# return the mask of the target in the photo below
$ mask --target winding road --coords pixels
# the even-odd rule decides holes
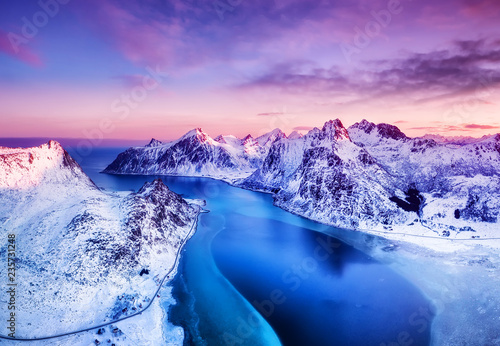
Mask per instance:
[[[190,204],[199,208],[198,213],[188,235],[184,240],[177,252],[172,268],[165,274],[151,300],[142,310],[134,313],[130,315],[108,322],[83,329],[65,333],[55,335],[36,338],[14,338],[1,334],[0,335],[0,339],[23,342],[41,341],[51,339],[67,336],[75,334],[89,331],[97,329],[140,315],[150,307],[156,298],[163,285],[165,281],[173,271],[177,268],[179,259],[181,252],[184,248],[185,243],[190,239],[194,232],[192,232],[196,229],[198,222],[198,218],[200,214],[208,211],[203,210],[200,206],[195,204]]]

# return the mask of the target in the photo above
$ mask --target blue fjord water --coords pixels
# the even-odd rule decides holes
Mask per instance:
[[[178,304],[170,308],[170,322],[182,326],[185,331],[187,345],[429,345],[430,339],[429,316],[422,314],[430,304],[415,287],[387,267],[360,251],[326,234],[340,231],[286,212],[274,206],[270,195],[239,189],[213,179],[160,176],[170,189],[188,198],[206,199],[209,212],[200,215],[197,231],[187,244],[180,261],[178,273],[173,281],[173,292]],[[157,176],[116,176],[98,173],[124,148],[95,148],[90,155],[80,159],[81,166],[97,185],[105,189],[119,191],[137,190],[147,181],[153,180]]]

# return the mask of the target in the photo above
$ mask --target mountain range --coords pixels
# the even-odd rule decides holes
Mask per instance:
[[[462,238],[490,237],[497,222],[500,208],[500,134],[476,139],[461,138],[446,140],[442,137],[427,136],[411,139],[395,126],[387,124],[375,124],[365,120],[346,128],[339,119],[326,122],[322,128],[314,128],[303,136],[296,133],[286,136],[279,128],[256,139],[249,135],[242,139],[231,136],[219,136],[214,139],[200,129],[192,130],[176,141],[165,143],[153,140],[146,147],[133,147],[120,154],[103,172],[115,174],[155,174],[205,176],[223,180],[240,187],[273,193],[275,204],[286,210],[337,227],[391,232],[396,229],[405,232],[432,236]]]

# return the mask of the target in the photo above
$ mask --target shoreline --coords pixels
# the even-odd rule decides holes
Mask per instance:
[[[13,338],[0,334],[0,340],[19,342],[23,342],[44,341],[52,339],[75,335],[82,333],[87,332],[101,328],[127,320],[142,314],[150,308],[157,297],[160,290],[164,288],[165,282],[169,282],[172,278],[169,277],[173,272],[176,274],[182,251],[187,242],[194,234],[197,228],[199,215],[201,214],[203,209],[199,205],[192,203],[188,204],[197,209],[193,223],[189,232],[179,247],[172,267],[164,276],[160,282],[157,289],[149,302],[143,309],[132,314],[115,320],[98,325],[70,332],[62,333],[55,335],[36,338]],[[166,281],[168,277],[168,281]]]
[[[317,222],[323,225],[353,232],[358,232],[378,236],[388,240],[397,241],[401,241],[424,247],[424,248],[440,252],[451,252],[467,248],[471,245],[478,245],[487,246],[493,249],[500,249],[500,237],[464,238],[452,238],[439,236],[428,228],[422,225],[418,226],[396,225],[392,225],[394,231],[386,231],[371,229],[352,229],[331,224],[327,222],[309,217],[287,208],[276,203],[273,192],[260,189],[255,189],[245,186],[237,184],[237,181],[242,178],[231,178],[201,175],[161,174],[119,173],[110,173],[101,171],[100,174],[105,174],[127,176],[127,175],[136,176],[164,176],[190,178],[205,178],[223,182],[231,186],[242,189],[267,194],[273,196],[273,205],[287,212],[304,218],[311,221]],[[443,247],[441,241],[444,243],[448,242],[449,247]],[[492,244],[483,244],[487,240],[495,242]],[[485,223],[474,223],[477,225],[485,227]],[[437,235],[435,236],[423,234],[430,232]],[[416,239],[422,239],[423,241],[416,241]],[[468,244],[460,244],[465,241]],[[404,230],[411,231],[405,233]]]

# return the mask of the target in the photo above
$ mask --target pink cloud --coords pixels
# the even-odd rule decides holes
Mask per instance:
[[[467,129],[500,129],[500,126],[485,125],[475,124],[466,124],[463,126]]]
[[[168,17],[160,12],[154,14],[148,6],[143,6],[139,3],[131,2],[124,6],[113,0],[90,0],[84,3],[75,5],[75,11],[82,21],[92,29],[101,37],[117,49],[126,59],[139,66],[162,67],[185,66],[196,66],[209,58],[206,49],[206,45],[200,37],[198,31],[189,33],[191,23],[195,20],[179,16]]]
[[[473,17],[479,17],[483,19],[489,17],[489,18],[493,17],[498,20],[498,15],[500,12],[500,2],[496,0],[463,0],[464,4],[463,5],[462,13],[468,16]]]
[[[37,54],[33,52],[27,47],[25,43],[21,43],[16,46],[15,38],[11,34],[0,30],[0,51],[9,56],[23,62],[27,64],[35,67],[39,67],[43,65],[41,58]],[[12,36],[9,40],[9,34]]]
[[[264,113],[258,113],[257,116],[273,116],[282,115],[285,113],[281,112],[266,112]]]
[[[434,126],[426,126],[412,127],[407,130],[414,130],[425,131],[425,133],[464,133],[475,134],[479,135],[480,134],[484,134],[482,130],[496,130],[500,129],[500,126],[489,125],[473,124],[448,125],[447,124],[440,123],[442,125]],[[440,122],[433,122],[438,123]]]
[[[89,26],[102,37],[113,45],[130,61],[137,64],[145,64],[154,65],[156,64],[165,65],[172,61],[176,45],[169,36],[169,32],[177,30],[174,24],[168,25],[157,22],[153,20],[146,22],[142,20],[134,13],[116,5],[114,1],[106,0],[100,1],[90,0],[76,10],[83,20]]]
[[[295,131],[309,131],[313,129],[315,127],[309,126],[297,126],[292,129]]]

